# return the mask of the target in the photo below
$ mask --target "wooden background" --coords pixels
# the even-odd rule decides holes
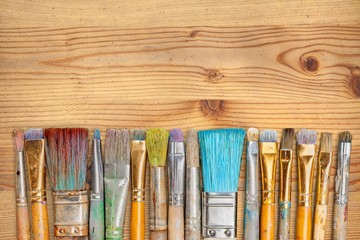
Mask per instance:
[[[360,203],[360,7],[360,1],[239,1],[187,0],[161,1],[157,0],[139,1],[92,0],[79,1],[1,0],[0,5],[0,224],[0,239],[15,239],[14,156],[11,134],[12,128],[45,127],[88,127],[91,131],[96,127],[101,128],[103,141],[105,130],[110,127],[119,128],[179,127],[185,130],[192,128],[200,129],[224,127],[240,127],[275,128],[280,132],[284,127],[305,128],[333,132],[336,147],[338,131],[349,130],[354,134],[351,168],[348,239],[359,239]],[[245,164],[243,164],[239,188],[240,192],[239,209],[239,237],[242,235]],[[327,238],[331,238],[332,203],[328,213]],[[336,156],[332,166],[330,199],[333,199],[333,184],[336,162]],[[293,204],[296,205],[296,169],[294,165],[293,188]],[[51,194],[49,190],[49,209],[51,214]],[[125,233],[128,240],[130,230],[127,226]]]

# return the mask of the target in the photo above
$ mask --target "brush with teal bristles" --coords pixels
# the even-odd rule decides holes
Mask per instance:
[[[202,223],[203,227],[202,231],[204,238],[236,238],[237,201],[238,181],[240,174],[242,152],[245,134],[245,129],[220,129],[199,131],[198,133],[201,155],[203,183],[204,188],[202,213],[203,219]]]

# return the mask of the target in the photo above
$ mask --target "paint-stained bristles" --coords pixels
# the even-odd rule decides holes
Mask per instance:
[[[316,142],[317,136],[317,132],[313,130],[305,129],[300,129],[296,135],[296,139],[298,144],[315,144]]]
[[[182,131],[180,130],[182,129],[172,129],[171,131],[170,129],[170,134],[169,141],[172,142],[183,142],[184,140],[184,136]]]
[[[294,137],[295,130],[292,128],[287,128],[283,130],[281,144],[281,149],[288,149],[292,150],[293,147]]]
[[[199,148],[197,132],[196,130],[191,129],[188,133],[187,138],[186,151],[186,155],[187,167],[199,167]]]
[[[320,147],[322,152],[332,152],[332,134],[327,132],[324,132],[322,133],[321,134]]]
[[[339,142],[342,142],[351,143],[352,139],[352,134],[348,131],[343,131],[345,132],[341,132],[339,135]]]
[[[14,144],[16,149],[16,151],[21,152],[24,150],[24,133],[22,129],[16,129],[14,130],[12,135]]]
[[[130,137],[129,130],[127,129],[123,129],[119,130],[115,129],[108,129],[107,132],[105,146],[105,162],[108,163],[115,163],[127,165],[130,164]]]
[[[141,140],[139,141],[145,140],[146,133],[145,130],[137,129],[132,130],[130,132],[130,136],[131,140]]]
[[[261,131],[260,132],[260,142],[276,142],[277,140],[277,131],[275,130],[263,130]]]
[[[167,130],[155,128],[156,129],[151,129],[146,131],[146,145],[148,154],[148,158],[151,166],[154,167],[161,167],[165,166],[167,153],[167,148],[169,136],[169,132]]]
[[[99,129],[95,129],[94,132],[94,139],[99,140],[100,140],[100,130]]]
[[[254,128],[249,128],[247,131],[247,140],[250,141],[258,141],[259,136],[259,132],[258,129]]]
[[[25,130],[24,136],[25,140],[37,140],[42,139],[44,138],[44,134],[43,129],[39,128],[31,128],[26,131]]]

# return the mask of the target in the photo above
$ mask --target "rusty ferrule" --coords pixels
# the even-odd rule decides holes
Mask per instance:
[[[146,145],[144,140],[132,140],[131,143],[131,162],[132,184],[132,201],[135,202],[144,202],[145,200],[145,187],[146,165]]]
[[[176,206],[184,206],[184,199],[185,177],[185,147],[183,142],[169,142],[168,151],[168,168],[169,200],[169,205]]]
[[[288,149],[280,149],[280,197],[280,201],[285,202],[291,202],[291,190],[292,170],[292,161],[293,159],[292,150]]]
[[[102,201],[104,197],[103,184],[103,166],[101,154],[101,143],[99,139],[93,139],[93,144],[92,165],[92,169],[91,190],[91,200],[95,200]]]
[[[312,189],[313,183],[315,151],[315,144],[297,144],[298,166],[298,206],[305,206],[310,207],[312,204]]]
[[[319,156],[318,167],[317,192],[318,191],[317,195],[316,204],[325,205],[329,204],[328,203],[328,191],[330,183],[330,171],[331,165],[332,153],[330,152],[320,152]]]
[[[247,147],[246,178],[246,197],[245,199],[246,203],[258,203],[259,194],[258,173],[258,163],[259,159],[258,146],[258,142],[256,141],[250,141],[247,143]]]
[[[349,174],[350,161],[351,151],[351,143],[345,142],[340,142],[339,145],[338,155],[338,159],[337,174],[335,180],[335,203],[342,204],[347,204],[348,200],[348,196]]]
[[[185,229],[189,231],[200,231],[201,227],[201,207],[200,184],[200,176],[199,167],[187,167],[186,170],[186,201],[185,224]]]
[[[276,165],[278,150],[278,142],[259,142],[260,150],[260,162],[262,182],[262,200],[263,204],[267,204],[271,205],[275,204],[275,189],[276,169]]]
[[[30,190],[30,196],[31,202],[41,202],[46,201],[46,181],[45,158],[45,143],[44,138],[40,140],[25,140],[25,157],[27,161],[28,169],[29,180]]]
[[[88,236],[88,216],[89,204],[88,195],[86,190],[75,190],[71,191],[57,191],[53,192],[54,212],[54,229],[56,237],[75,237]]]
[[[17,156],[16,169],[16,202],[17,206],[28,206],[26,189],[25,177],[25,173],[24,156],[24,152],[20,151],[22,152],[17,152]]]
[[[150,205],[150,230],[167,230],[167,195],[166,186],[165,171],[164,167],[150,167],[150,175],[151,173],[150,180],[151,196]]]

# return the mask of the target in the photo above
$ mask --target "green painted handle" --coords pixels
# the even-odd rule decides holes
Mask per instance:
[[[104,201],[102,200],[94,200],[92,199],[90,203],[90,218],[89,222],[90,240],[104,240],[105,236],[104,215]]]

